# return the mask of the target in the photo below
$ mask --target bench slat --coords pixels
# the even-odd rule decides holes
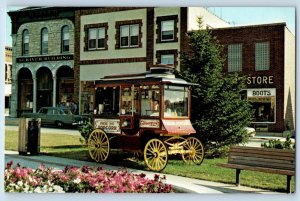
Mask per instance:
[[[282,156],[288,156],[293,158],[295,157],[295,153],[294,150],[289,150],[273,149],[269,148],[251,147],[238,146],[234,146],[230,148],[230,154],[231,152],[246,153],[263,154],[269,155]]]
[[[273,168],[287,170],[293,170],[295,167],[294,161],[290,161],[275,159],[269,159],[253,157],[234,156],[230,155],[232,156],[229,156],[228,163],[239,164],[251,166],[256,166],[260,167]]]
[[[276,155],[272,155],[265,153],[256,153],[240,152],[230,152],[230,155],[233,156],[239,156],[250,157],[254,156],[258,158],[272,159],[276,158],[277,159],[289,161],[294,161],[295,157],[293,156],[288,156]]]
[[[228,168],[244,170],[258,171],[260,172],[271,173],[284,175],[288,175],[293,176],[295,175],[295,171],[286,170],[274,169],[271,168],[255,167],[244,165],[230,164],[226,163],[228,164],[220,163],[222,164],[217,164],[218,166]]]

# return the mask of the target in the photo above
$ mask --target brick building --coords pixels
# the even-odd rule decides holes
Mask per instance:
[[[213,30],[213,35],[217,37],[218,41],[224,46],[223,53],[225,59],[224,70],[225,73],[236,72],[247,77],[246,86],[247,86],[242,95],[249,100],[255,110],[255,117],[253,121],[253,125],[257,131],[280,132],[295,129],[295,41],[295,37],[286,26],[286,23],[277,23],[271,24],[235,27],[216,29]]]
[[[21,112],[36,112],[41,106],[55,106],[60,103],[66,103],[72,99],[74,94],[74,62],[73,58],[74,52],[74,8],[42,7],[29,7],[20,10],[8,12],[12,22],[12,48],[13,52],[12,65],[12,81],[11,114],[12,117],[20,116]]]

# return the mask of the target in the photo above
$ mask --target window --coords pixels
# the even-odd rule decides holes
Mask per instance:
[[[65,52],[69,52],[69,28],[68,26],[64,26],[62,29],[61,37],[63,38],[61,38],[62,50],[60,51]]]
[[[269,46],[269,42],[263,42],[261,43],[256,43],[255,46],[255,69],[256,71],[265,70],[269,70],[270,68],[270,58],[269,51],[270,47]]]
[[[107,50],[108,48],[107,42],[108,38],[107,31],[108,27],[108,23],[100,23],[96,24],[88,24],[84,26],[85,35],[84,42],[85,40],[84,51],[93,50]]]
[[[275,114],[276,110],[276,89],[274,88],[261,88],[257,89],[247,89],[247,98],[248,100],[251,104],[254,111],[254,116],[253,123],[262,123],[260,122],[269,123],[274,123],[276,122],[276,118]]]
[[[170,64],[174,65],[174,54],[170,54],[166,55],[161,55],[161,64]]]
[[[166,85],[164,91],[164,117],[174,117],[172,118],[181,117],[187,117],[188,115],[188,91],[187,87],[175,86],[170,86]]]
[[[101,28],[93,28],[89,29],[88,34],[88,46],[90,50],[95,49],[104,49],[105,47],[105,28],[103,27]]]
[[[173,15],[169,16],[158,16],[156,19],[156,32],[157,36],[156,39],[156,43],[161,43],[178,42],[178,15]]]
[[[232,45],[228,45],[228,72],[241,72],[242,70],[242,44],[230,44]]]
[[[120,26],[120,47],[137,47],[139,44],[139,26],[138,24],[135,24],[131,25],[124,25]]]
[[[43,28],[41,32],[41,54],[48,54],[48,32],[47,28]]]
[[[143,86],[141,90],[141,115],[144,116],[158,117],[160,112],[160,97],[161,99],[160,93],[160,89],[159,85],[153,85],[149,86]]]
[[[28,55],[29,53],[29,32],[27,29],[23,31],[22,38],[22,55]]]
[[[157,64],[169,64],[174,66],[175,67],[179,66],[178,65],[178,50],[176,49],[171,49],[169,50],[157,50],[156,53]]]
[[[161,41],[165,41],[174,40],[174,20],[169,20],[167,21],[162,21],[161,24]]]
[[[141,48],[142,46],[142,40],[141,42],[142,36],[142,20],[140,19],[134,19],[136,20],[118,21],[117,21],[115,25],[116,29],[115,39],[116,41],[115,45],[115,49],[128,48]]]

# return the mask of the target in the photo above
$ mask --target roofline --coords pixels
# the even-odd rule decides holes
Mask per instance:
[[[260,24],[252,24],[248,25],[234,26],[228,27],[218,28],[214,28],[211,30],[220,30],[235,29],[249,28],[253,27],[252,28],[264,27],[275,26],[285,26],[286,28],[286,22],[279,22],[277,23]]]

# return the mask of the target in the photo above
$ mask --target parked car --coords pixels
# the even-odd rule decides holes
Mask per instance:
[[[41,124],[44,125],[54,125],[61,128],[67,125],[70,126],[77,126],[81,125],[85,122],[84,121],[88,120],[88,117],[86,116],[77,115],[73,114],[69,108],[61,107],[43,107],[36,113],[24,113],[22,116],[26,118],[41,118]]]

